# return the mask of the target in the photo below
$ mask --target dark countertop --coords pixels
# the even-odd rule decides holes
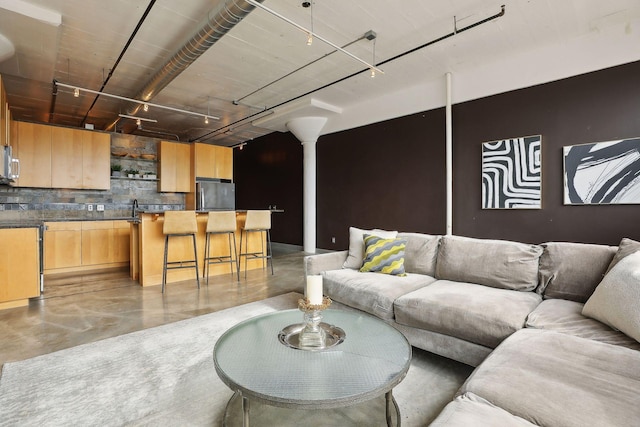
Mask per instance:
[[[13,228],[38,228],[44,226],[44,223],[49,222],[69,222],[92,221],[111,221],[130,220],[134,219],[130,217],[118,217],[116,218],[106,218],[84,219],[76,219],[78,218],[71,219],[67,218],[57,219],[31,220],[24,220],[18,221],[14,220],[8,221],[0,221],[0,229]]]
[[[0,229],[17,228],[39,228],[43,226],[43,221],[0,221]]]

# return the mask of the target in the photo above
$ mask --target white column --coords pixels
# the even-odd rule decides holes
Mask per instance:
[[[451,78],[451,73],[447,71],[446,76],[446,235],[452,235],[453,219],[453,178],[452,143],[452,101]]]
[[[307,253],[316,253],[316,143],[322,129],[327,121],[327,117],[301,117],[290,120],[286,125],[289,130],[300,140],[303,146],[303,157],[304,167],[303,183],[304,189],[303,200],[303,250]]]
[[[316,178],[316,141],[302,141],[303,149],[303,162],[304,166],[303,183],[304,192],[303,199],[303,250],[307,253],[316,253],[316,247]]]

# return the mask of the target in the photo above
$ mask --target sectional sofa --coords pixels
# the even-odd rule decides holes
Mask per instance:
[[[305,257],[305,273],[323,275],[324,293],[336,301],[379,317],[403,332],[413,346],[474,366],[474,372],[434,422],[434,426],[494,425],[499,426],[640,426],[640,251],[640,243],[624,238],[618,247],[568,242],[550,242],[537,245],[508,241],[359,229],[351,227],[349,250]]]

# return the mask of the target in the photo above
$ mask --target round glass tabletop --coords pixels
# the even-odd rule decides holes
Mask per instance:
[[[238,324],[224,333],[216,343],[213,354],[216,370],[221,379],[234,391],[240,391],[244,397],[276,406],[315,409],[333,408],[350,405],[372,399],[389,391],[403,379],[409,367],[411,359],[411,347],[404,336],[391,326],[368,314],[336,310],[323,311],[323,322],[339,327],[345,332],[344,342],[321,351],[309,351],[292,348],[280,342],[278,335],[287,326],[302,323],[303,313],[298,310],[286,310],[254,317]]]

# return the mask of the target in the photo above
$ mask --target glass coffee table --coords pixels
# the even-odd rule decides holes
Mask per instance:
[[[289,325],[302,323],[303,313],[299,310],[286,310],[258,316],[239,323],[228,330],[220,337],[214,348],[213,355],[216,371],[223,382],[235,392],[226,409],[225,420],[235,397],[242,399],[242,426],[248,427],[250,422],[250,401],[277,407],[310,410],[341,408],[384,397],[386,422],[387,426],[393,425],[393,412],[395,411],[396,425],[400,426],[400,412],[391,390],[404,379],[409,367],[411,359],[411,347],[404,336],[390,325],[368,314],[336,310],[323,311],[323,322],[336,327],[344,331],[344,341],[332,347],[316,351],[296,349],[284,344],[279,338],[279,333]]]

